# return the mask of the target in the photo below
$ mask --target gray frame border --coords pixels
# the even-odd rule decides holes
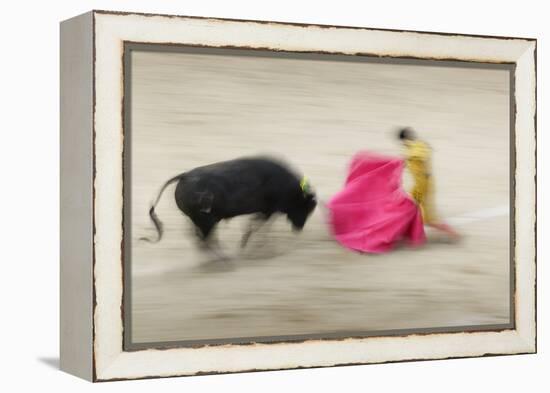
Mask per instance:
[[[365,54],[352,55],[334,52],[304,52],[271,50],[266,48],[218,47],[169,43],[152,43],[123,41],[123,97],[122,108],[124,148],[123,153],[123,240],[121,246],[122,252],[123,291],[121,312],[123,320],[123,351],[132,351],[149,349],[196,348],[206,346],[234,344],[239,345],[248,345],[256,343],[297,343],[314,339],[321,340],[338,340],[350,338],[421,335],[439,333],[455,333],[489,331],[515,330],[515,175],[516,165],[515,142],[515,116],[516,112],[515,91],[515,63],[491,63],[470,61],[439,59],[429,59],[405,57],[383,57]],[[326,61],[357,62],[381,64],[468,68],[508,70],[509,74],[510,117],[509,122],[510,154],[510,263],[509,275],[510,285],[510,322],[506,324],[480,325],[470,325],[447,327],[398,329],[367,331],[343,331],[331,333],[270,336],[260,336],[212,339],[164,341],[141,343],[133,343],[131,339],[131,250],[131,124],[131,78],[132,66],[131,55],[132,51],[167,52],[189,54],[200,54],[214,56],[238,56],[307,59],[313,61]]]

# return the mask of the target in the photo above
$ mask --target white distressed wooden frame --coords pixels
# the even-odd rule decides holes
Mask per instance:
[[[536,352],[536,40],[530,39],[491,37],[274,23],[92,11],[61,24],[61,369],[92,381],[309,367],[313,367]],[[444,333],[334,340],[311,340],[299,343],[206,346],[198,348],[147,349],[123,352],[123,317],[122,306],[123,284],[122,244],[123,228],[123,42],[166,43],[220,47],[263,48],[274,50],[438,59],[515,64],[515,149],[516,155],[515,202],[515,328],[499,331]]]

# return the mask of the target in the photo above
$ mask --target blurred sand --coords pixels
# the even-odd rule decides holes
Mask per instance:
[[[132,73],[132,338],[134,343],[182,340],[414,328],[508,323],[509,317],[509,216],[505,213],[469,221],[459,228],[466,238],[459,245],[444,244],[434,235],[430,244],[415,250],[403,248],[382,256],[361,255],[340,247],[329,235],[322,209],[317,209],[301,235],[294,235],[284,217],[276,219],[252,237],[248,248],[241,253],[237,245],[248,218],[243,216],[221,224],[216,234],[228,254],[235,256],[230,263],[211,262],[212,256],[197,249],[189,220],[178,211],[173,198],[174,187],[168,188],[156,211],[165,226],[165,236],[159,244],[140,243],[137,238],[154,233],[147,213],[150,202],[166,179],[197,166],[241,156],[266,153],[284,157],[293,167],[307,175],[321,198],[326,200],[341,188],[349,160],[357,150],[368,149],[393,154],[402,153],[394,138],[395,126],[410,125],[433,146],[438,208],[443,217],[452,217],[509,205],[509,80],[507,71],[459,68],[377,64],[169,53],[134,52]]]

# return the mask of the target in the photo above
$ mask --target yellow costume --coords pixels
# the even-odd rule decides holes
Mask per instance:
[[[411,193],[413,198],[420,207],[424,223],[428,224],[433,223],[438,221],[434,204],[434,186],[431,171],[431,149],[426,143],[418,140],[408,140],[405,142],[406,152],[406,164],[414,179],[414,185]]]

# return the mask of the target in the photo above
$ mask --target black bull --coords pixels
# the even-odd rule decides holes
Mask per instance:
[[[242,158],[199,167],[172,178],[164,184],[148,212],[157,230],[157,240],[143,239],[157,243],[162,237],[163,227],[155,212],[155,208],[167,186],[177,181],[175,197],[178,208],[191,219],[195,226],[200,239],[206,242],[219,221],[241,215],[255,214],[260,223],[264,222],[275,213],[286,214],[294,230],[302,230],[308,217],[316,207],[316,197],[304,180],[299,178],[280,162],[267,158]],[[252,225],[243,237],[241,245],[245,245],[252,231]]]

